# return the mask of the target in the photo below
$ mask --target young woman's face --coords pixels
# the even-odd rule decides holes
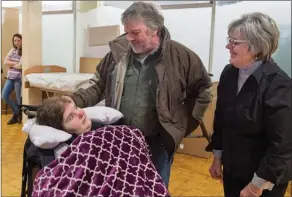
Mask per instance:
[[[91,130],[91,120],[86,116],[85,112],[81,109],[76,107],[74,103],[69,103],[65,104],[65,110],[63,116],[63,126],[66,131],[70,133],[78,134],[78,135]]]
[[[14,45],[16,48],[20,48],[22,45],[22,41],[19,37],[15,36],[14,35],[13,41]]]

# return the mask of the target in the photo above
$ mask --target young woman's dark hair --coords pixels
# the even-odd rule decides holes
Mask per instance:
[[[17,49],[17,48],[14,43],[14,38],[16,37],[22,40],[22,35],[18,33],[17,33],[13,35],[12,39],[12,43],[14,48]],[[22,56],[22,45],[18,50],[18,55],[21,56]]]

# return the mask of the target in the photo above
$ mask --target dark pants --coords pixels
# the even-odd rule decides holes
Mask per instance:
[[[236,178],[230,174],[224,173],[223,177],[224,191],[225,197],[239,197],[240,195],[241,190],[243,190],[245,186],[249,184],[250,181],[244,181],[237,178]],[[262,195],[260,196],[263,197],[284,197],[285,194],[288,186],[288,183],[283,184],[275,185],[271,191],[267,190],[264,190]]]
[[[161,141],[159,136],[152,136],[150,137],[146,137],[146,140],[149,146],[152,156],[152,162],[153,162],[156,169],[162,178],[167,188],[169,184],[170,172],[173,161],[173,155],[169,156]]]

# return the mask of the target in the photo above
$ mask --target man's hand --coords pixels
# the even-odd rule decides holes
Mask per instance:
[[[220,180],[222,182],[223,177],[222,170],[221,158],[218,158],[214,157],[213,162],[210,168],[209,167],[209,172],[212,178],[218,180]]]
[[[74,101],[71,97],[67,96],[62,96],[62,98],[67,100],[74,104],[76,103]]]
[[[250,182],[240,193],[240,197],[258,197],[262,195],[263,190],[259,188],[258,188],[252,184]]]

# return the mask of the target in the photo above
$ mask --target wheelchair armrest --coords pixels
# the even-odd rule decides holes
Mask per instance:
[[[37,106],[25,105],[20,105],[20,111],[21,111],[28,116],[29,119],[34,118],[37,116],[37,111],[36,113],[37,109]]]
[[[20,109],[25,109],[31,111],[37,111],[37,110],[39,106],[27,105],[22,105],[24,104],[20,105],[19,104]]]
[[[47,165],[55,159],[54,152],[54,150],[52,149],[43,149],[39,148],[40,156],[41,168],[45,167]]]

